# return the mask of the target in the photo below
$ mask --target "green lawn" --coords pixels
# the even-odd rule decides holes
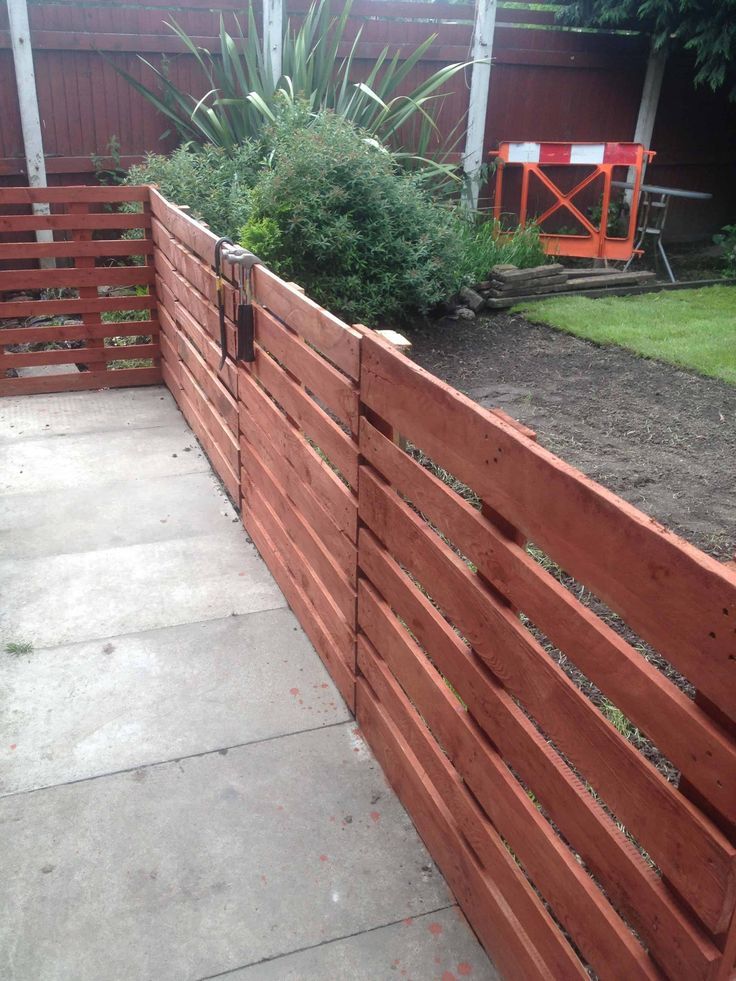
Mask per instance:
[[[647,294],[635,296],[592,299],[581,297],[564,297],[520,304],[513,308],[513,312],[522,313],[531,321],[544,323],[600,344],[618,344],[640,355],[664,361],[736,384],[736,286],[716,286],[698,290],[685,290]]]

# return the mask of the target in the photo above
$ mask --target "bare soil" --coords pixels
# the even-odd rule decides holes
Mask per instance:
[[[519,315],[498,314],[469,321],[438,320],[407,332],[414,345],[413,356],[418,363],[487,407],[499,407],[537,431],[540,443],[707,552],[722,560],[733,558],[736,541],[736,387],[636,355],[617,347],[602,347],[545,326],[531,324]]]

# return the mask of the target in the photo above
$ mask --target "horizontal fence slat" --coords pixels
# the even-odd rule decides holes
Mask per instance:
[[[240,468],[239,440],[230,430],[226,422],[198,384],[183,362],[180,371],[180,384],[186,396],[195,409],[206,431],[217,448],[228,469],[228,475],[235,487],[238,483]],[[215,467],[220,472],[221,466]]]
[[[69,267],[64,269],[18,270],[0,271],[0,291],[18,291],[26,289],[74,288],[92,286],[152,285],[154,281],[154,270],[152,266],[114,267],[97,266],[87,269]]]
[[[291,332],[259,305],[254,305],[256,340],[267,350],[300,382],[317,396],[355,434],[358,430],[358,393],[355,384],[338,371],[300,338]]]
[[[460,558],[367,466],[360,467],[360,518],[391,548],[393,555],[417,577],[503,683],[526,707],[546,733],[584,775],[598,794],[648,851],[713,931],[722,930],[732,907],[736,885],[734,871],[736,852],[723,835],[628,743],[560,669],[506,605],[502,604]]]
[[[142,296],[132,295],[118,295],[94,298],[69,298],[45,300],[20,300],[3,302],[0,306],[0,320],[47,317],[72,316],[88,313],[98,313],[128,311],[153,311],[156,307],[156,298],[151,295]]]
[[[731,718],[736,717],[736,636],[732,625],[736,620],[736,576],[713,559],[694,548],[542,448],[527,441],[505,423],[368,335],[364,338],[361,398],[371,409],[472,489],[568,572],[619,613],[635,632],[654,646]]]
[[[282,457],[288,460],[300,478],[309,485],[344,535],[353,543],[357,538],[357,502],[354,494],[343,484],[335,473],[289,422],[283,414],[248,373],[242,372],[239,379],[238,394],[241,405],[241,431],[250,435],[249,427],[252,420],[256,420],[260,429],[266,434]]]
[[[156,189],[151,188],[150,201],[151,212],[169,232],[173,236],[207,263],[214,263],[214,247],[217,240],[217,236],[166,200]]]
[[[736,781],[723,781],[723,773],[736,772],[736,748],[726,735],[699,707],[529,556],[525,549],[511,541],[477,510],[365,420],[361,421],[360,452],[390,483],[446,534],[449,540],[474,562],[480,573],[533,622],[585,675],[598,685],[611,702],[654,741],[657,746],[723,814],[736,817]]]
[[[146,320],[144,321],[128,321],[97,325],[75,324],[56,325],[43,327],[0,328],[0,345],[48,343],[90,339],[102,339],[111,337],[156,336],[159,330],[158,321]]]
[[[181,360],[177,360],[176,366],[171,369],[174,386],[172,390],[186,420],[199,441],[215,472],[219,476],[232,500],[237,503],[239,499],[240,488],[239,475],[232,469],[215,439],[210,434],[205,421],[199,413],[197,404],[191,399],[188,393],[196,383]]]
[[[358,663],[360,676],[366,680],[381,706],[397,727],[417,757],[436,791],[450,812],[457,826],[517,919],[526,936],[516,938],[519,943],[525,942],[540,953],[553,977],[587,977],[580,962],[521,870],[510,850],[427,728],[421,721],[406,695],[373,645],[364,633],[358,637]],[[489,952],[495,959],[500,937],[494,935]],[[472,907],[464,911],[472,916]]]
[[[261,458],[253,443],[248,442],[246,433],[247,450],[241,458],[242,467],[250,485],[258,488],[260,493],[266,498],[288,535],[299,549],[307,564],[304,573],[312,576],[320,582],[322,589],[339,611],[340,617],[333,620],[334,629],[346,639],[346,629],[353,633],[351,625],[355,623],[356,607],[356,591],[330,553],[330,541],[323,542],[302,513],[297,502],[291,500],[275,474],[271,473],[267,463]],[[243,493],[244,507],[249,505],[248,496]]]
[[[114,371],[95,371],[43,376],[0,379],[0,396],[39,394],[58,392],[102,389],[160,384],[161,380],[161,372],[159,366],[139,368],[122,369]]]
[[[357,447],[350,438],[269,355],[256,345],[254,362],[249,366],[252,373],[274,399],[326,456],[353,488],[357,487],[358,458]]]
[[[65,185],[50,187],[0,187],[0,206],[11,204],[15,205],[40,203],[63,204],[76,202],[109,203],[132,202],[143,202],[148,200],[149,188],[143,185],[125,186],[83,185],[75,186]]]
[[[379,702],[363,678],[359,677],[356,686],[357,720],[386,776],[412,818],[413,822],[452,890],[459,899],[471,924],[503,974],[510,981],[526,981],[552,977],[534,944],[490,874],[482,869],[458,830],[453,816],[395,722]],[[575,977],[572,970],[560,973],[559,978]]]
[[[117,213],[87,213],[83,214],[53,215],[0,215],[0,232],[34,231],[39,230],[75,230],[144,229],[150,228],[150,216],[143,214]]]
[[[524,788],[515,778],[460,702],[380,597],[364,579],[359,585],[359,624],[447,755],[543,896],[548,901],[587,960],[601,974],[610,963],[618,962],[624,978],[656,978],[658,973],[627,927],[616,915],[603,894],[531,801]]]
[[[0,355],[0,369],[13,369],[24,367],[65,364],[83,364],[110,361],[154,358],[160,355],[158,343],[97,348],[80,348],[60,350],[49,350],[33,352],[10,352]],[[2,340],[2,333],[0,333],[0,343]]]
[[[712,966],[719,960],[718,950],[685,917],[682,908],[613,821],[600,808],[582,784],[482,662],[464,642],[367,528],[360,531],[360,570],[378,590],[416,638],[508,762],[531,789],[564,836],[603,885],[612,902],[641,933],[655,959],[675,977],[710,979]]]
[[[301,550],[289,536],[271,505],[248,478],[245,490],[243,513],[247,516],[252,515],[258,525],[264,529],[290,578],[305,599],[330,641],[328,650],[331,654],[336,653],[342,665],[354,678],[355,668],[355,635],[351,628],[342,622],[339,612],[319,581],[308,572],[309,566]],[[271,555],[263,554],[266,564],[270,565]],[[328,659],[326,665],[329,671],[331,666]]]
[[[208,401],[212,403],[236,440],[238,436],[238,406],[236,400],[221,381],[210,370],[205,360],[182,332],[178,330],[175,346],[182,361],[203,392]]]
[[[263,266],[256,266],[253,270],[254,295],[257,302],[267,309],[313,346],[352,379],[357,381],[359,377],[359,356],[360,334],[288,284],[281,280]]]
[[[50,257],[61,258],[91,257],[102,258],[128,256],[151,255],[153,251],[153,243],[149,240],[127,240],[123,239],[105,240],[96,239],[92,241],[80,242],[57,241],[49,243],[8,243],[0,244],[0,262],[7,262],[18,259],[30,259]]]
[[[273,433],[266,433],[253,416],[249,414],[247,429],[241,425],[241,459],[243,466],[247,468],[251,446],[255,448],[270,472],[278,481],[291,501],[298,507],[322,541],[328,544],[333,558],[352,588],[356,588],[357,552],[355,542],[350,540],[337,523],[327,501],[320,492],[319,487],[313,488],[308,476],[300,470],[299,465],[293,466],[291,460],[284,456],[274,444]]]

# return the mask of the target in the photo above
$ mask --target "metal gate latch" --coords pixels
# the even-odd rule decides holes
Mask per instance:
[[[220,324],[221,357],[220,370],[224,364],[226,356],[226,337],[224,295],[224,285],[222,277],[222,262],[225,261],[237,267],[237,274],[239,290],[236,317],[237,347],[236,358],[248,362],[255,362],[254,335],[254,314],[252,302],[252,270],[255,265],[263,264],[259,257],[247,250],[234,244],[229,238],[223,237],[215,244],[215,270],[217,278],[217,290]]]

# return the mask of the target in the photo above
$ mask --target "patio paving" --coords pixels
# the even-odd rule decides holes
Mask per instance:
[[[0,815],[4,857],[0,888],[0,977],[13,981],[176,981],[224,976],[250,981],[285,979],[498,979],[356,727],[354,721],[254,547],[166,389],[149,388],[0,399]],[[32,644],[29,653],[7,653],[7,644]]]

